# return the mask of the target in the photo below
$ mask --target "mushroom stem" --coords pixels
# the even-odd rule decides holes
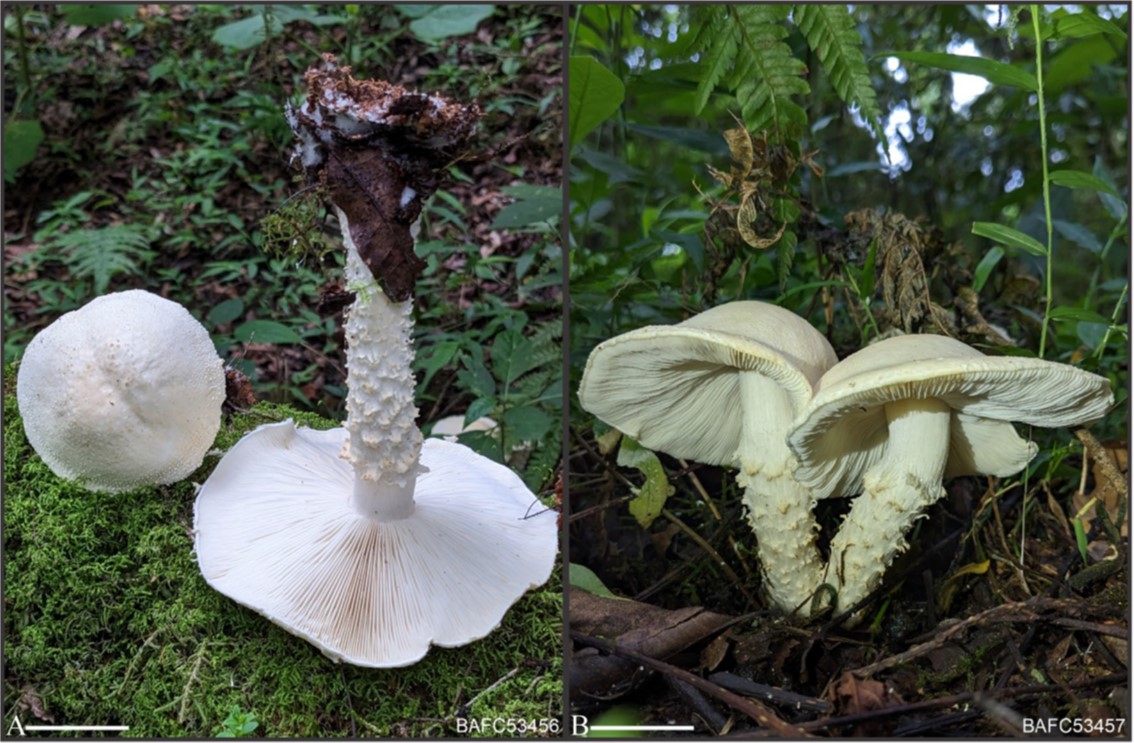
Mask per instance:
[[[944,496],[942,481],[949,452],[951,408],[939,399],[902,399],[885,405],[889,435],[886,451],[881,459],[864,473],[862,494],[856,500],[833,541],[826,581],[837,587],[839,608],[849,608],[871,592],[879,583],[884,572],[896,556],[909,548],[906,536],[923,511]],[[860,618],[854,617],[846,623],[852,626]]]
[[[816,544],[817,525],[813,513],[814,499],[810,490],[794,479],[797,460],[787,447],[786,436],[794,414],[789,396],[778,383],[754,371],[741,371],[740,376],[740,398],[744,415],[738,455],[740,467],[736,482],[744,489],[743,501],[747,508],[749,521],[758,541],[758,552],[765,579],[765,591],[770,601],[791,615],[808,606],[814,592],[822,581],[823,566]]]
[[[352,502],[359,513],[379,521],[392,521],[409,517],[414,511],[414,487],[418,473],[422,435],[416,424],[417,409],[414,403],[412,300],[393,302],[382,291],[360,256],[352,239],[345,213],[336,209],[347,250],[345,273],[348,286],[356,292],[356,298],[349,310],[346,324],[348,384],[346,429],[350,434],[341,455],[353,465],[356,477]]]

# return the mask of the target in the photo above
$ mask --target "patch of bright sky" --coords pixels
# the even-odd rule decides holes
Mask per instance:
[[[961,73],[950,73],[952,78],[952,101],[951,108],[956,113],[962,113],[978,97],[990,89],[991,85],[985,78]],[[961,56],[977,57],[981,56],[973,40],[966,39],[960,42],[954,41],[949,43],[946,48],[949,53]]]

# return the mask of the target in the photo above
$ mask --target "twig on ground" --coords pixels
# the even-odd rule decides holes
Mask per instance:
[[[768,707],[760,702],[742,697],[685,670],[648,656],[626,649],[618,647],[613,643],[572,631],[571,636],[575,641],[604,652],[620,656],[665,675],[685,682],[727,705],[731,708],[749,717],[761,726],[770,728],[781,735],[797,738],[807,735],[802,728],[785,722]]]
[[[942,708],[946,708],[971,702],[977,694],[998,699],[1009,698],[1017,698],[1064,692],[1068,690],[1089,688],[1114,684],[1125,684],[1129,678],[1125,672],[1069,683],[1065,688],[1059,685],[1046,684],[980,692],[965,692],[944,697],[897,705],[871,711],[801,723],[798,727],[808,732],[834,727],[839,727],[889,717]]]
[[[939,632],[933,639],[872,664],[853,670],[856,675],[862,677],[909,662],[943,646],[972,627],[995,622],[1014,621],[1024,621],[1033,622],[1041,618],[1040,614],[1064,609],[1077,614],[1083,613],[1084,605],[1080,600],[1035,597],[1025,600],[996,606],[962,620],[954,622]]]

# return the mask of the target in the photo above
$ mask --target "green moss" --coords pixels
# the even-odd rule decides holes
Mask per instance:
[[[14,395],[4,395],[4,515],[6,707],[11,710],[22,693],[37,695],[58,724],[129,724],[128,736],[198,737],[214,735],[233,704],[256,714],[261,724],[256,734],[270,737],[374,735],[454,736],[456,716],[546,718],[561,715],[561,588],[557,579],[524,597],[507,614],[501,626],[485,640],[457,649],[432,649],[423,661],[406,669],[376,670],[334,664],[305,642],[209,588],[200,575],[192,552],[192,482],[116,495],[91,493],[57,479],[32,451],[23,434]],[[260,405],[228,422],[216,444],[226,450],[248,429],[291,416],[302,424],[325,429],[336,424],[280,406]],[[190,481],[202,482],[218,459],[212,455]],[[6,392],[13,391],[11,367],[5,372]]]

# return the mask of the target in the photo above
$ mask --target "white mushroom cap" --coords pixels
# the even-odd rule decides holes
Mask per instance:
[[[101,296],[78,310],[65,314],[38,334],[28,346],[18,369],[17,398],[28,440],[45,463],[60,477],[79,481],[90,490],[118,492],[146,485],[171,483],[186,477],[200,466],[219,429],[225,393],[224,369],[207,331],[181,305],[139,289]]]
[[[413,513],[404,519],[382,522],[362,516],[351,504],[356,472],[340,454],[348,434],[342,427],[323,432],[297,427],[290,421],[263,426],[247,434],[222,460],[199,493],[195,508],[196,552],[203,575],[211,586],[320,648],[330,658],[366,667],[394,667],[412,664],[424,656],[430,645],[460,646],[489,634],[520,595],[548,580],[556,557],[558,530],[556,513],[543,507],[514,473],[458,444],[430,438],[423,443],[421,463],[427,470],[417,477]]]
[[[781,307],[756,301],[737,301],[715,307],[673,326],[647,326],[604,341],[590,354],[579,389],[579,399],[586,410],[653,450],[712,465],[737,466],[743,416],[740,400],[739,371],[756,371],[778,384],[787,394],[795,411],[802,409],[811,396],[813,383],[838,359],[828,342],[806,320]]]
[[[989,357],[953,338],[934,335],[906,335],[889,338],[866,347],[838,363],[821,377],[812,401],[798,418],[788,442],[801,463],[796,477],[814,489],[818,498],[853,494],[860,490],[864,473],[882,458],[889,437],[885,405],[902,400],[939,399],[952,409],[945,477],[975,474],[1006,476],[1022,470],[1035,454],[1035,446],[1019,437],[1010,422],[1016,421],[1044,428],[1086,423],[1102,417],[1114,399],[1107,379],[1064,364],[1023,357]]]
[[[451,415],[437,420],[433,425],[431,431],[431,436],[443,437],[450,441],[457,441],[459,435],[468,432],[487,432],[496,428],[497,424],[495,420],[489,417],[481,417],[466,425],[464,415]]]

